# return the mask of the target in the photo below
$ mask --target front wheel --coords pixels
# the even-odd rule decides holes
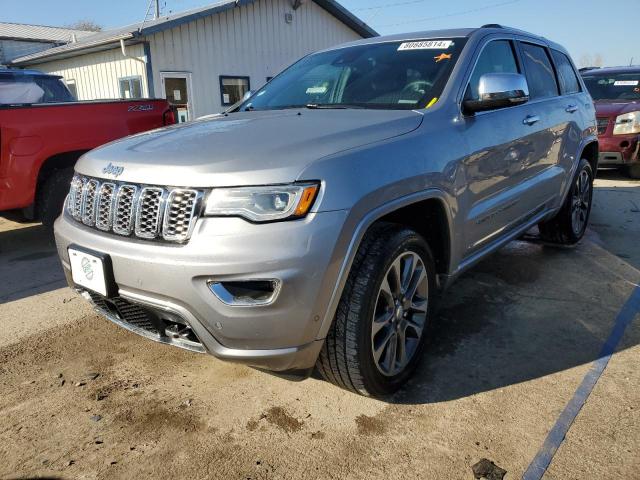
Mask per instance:
[[[426,241],[413,230],[392,224],[382,224],[374,227],[365,237],[359,249],[344,290],[333,323],[317,363],[318,370],[325,379],[341,387],[366,396],[381,396],[395,392],[408,380],[417,365],[431,330],[433,303],[435,291],[435,269],[432,254]]]
[[[578,242],[583,236],[587,227],[592,204],[593,190],[593,171],[590,164],[586,159],[581,159],[569,193],[562,208],[554,218],[538,225],[542,240],[563,245],[572,245]]]
[[[54,170],[47,179],[43,182],[38,191],[36,207],[38,216],[47,230],[52,231],[55,220],[61,214],[74,171],[72,167],[62,169]]]

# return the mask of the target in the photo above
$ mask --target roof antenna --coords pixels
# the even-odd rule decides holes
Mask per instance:
[[[159,0],[149,0],[145,15],[145,16],[140,24],[138,28],[138,32],[140,32],[141,31],[144,24],[149,18],[151,10],[152,5],[155,3],[155,7],[154,18],[152,19],[157,19],[159,14]]]

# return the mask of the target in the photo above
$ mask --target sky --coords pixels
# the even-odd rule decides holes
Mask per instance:
[[[566,47],[579,67],[600,63],[604,66],[628,65],[633,58],[634,64],[640,64],[640,45],[637,34],[640,0],[618,0],[610,2],[599,0],[338,0],[381,34],[462,27],[476,27],[488,23],[497,23],[523,29],[546,37]],[[143,21],[150,0],[0,0],[0,21],[60,26],[69,24],[82,19],[90,19],[107,29]],[[217,0],[161,0],[163,12],[180,11],[215,3]]]

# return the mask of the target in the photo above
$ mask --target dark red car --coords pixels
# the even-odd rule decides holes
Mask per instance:
[[[585,70],[582,74],[585,83],[595,103],[600,151],[599,166],[608,167],[622,167],[631,178],[640,179],[640,67],[614,67]]]

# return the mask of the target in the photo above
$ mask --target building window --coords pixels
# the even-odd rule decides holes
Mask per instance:
[[[127,77],[119,79],[120,94],[121,98],[126,99],[131,99],[142,98],[142,80],[140,76],[133,77]]]
[[[242,100],[246,92],[250,91],[250,78],[242,76],[220,76],[221,102],[224,106],[232,105]]]
[[[66,81],[65,79],[65,84],[68,89],[76,101],[78,99],[76,83],[75,79],[67,79]]]

